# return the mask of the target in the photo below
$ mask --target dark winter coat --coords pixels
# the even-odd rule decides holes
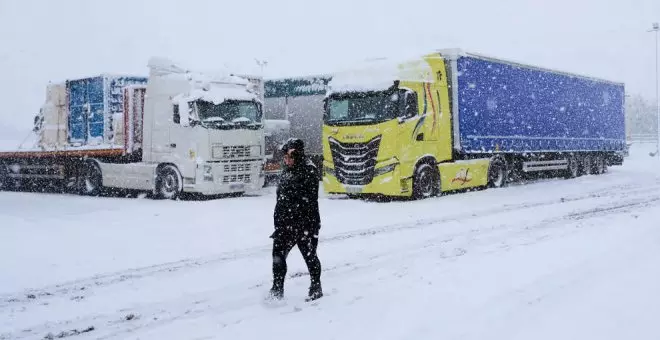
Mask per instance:
[[[315,165],[306,157],[302,157],[297,160],[293,167],[285,167],[280,176],[277,191],[277,199],[274,214],[274,223],[275,231],[271,237],[279,235],[285,236],[298,237],[302,236],[305,232],[316,234],[321,227],[318,203],[319,182],[317,178],[317,170]]]

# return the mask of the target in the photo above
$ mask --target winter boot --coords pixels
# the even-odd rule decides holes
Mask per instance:
[[[308,297],[304,300],[308,302],[316,300],[322,297],[323,295],[322,289],[320,283],[316,284],[312,284],[309,289],[309,292]]]
[[[281,289],[279,289],[272,287],[269,293],[269,298],[275,300],[281,300],[283,297],[283,290]]]
[[[283,283],[281,282],[277,282],[280,280],[276,280],[273,284],[272,288],[270,290],[270,297],[273,299],[279,300],[283,298]]]

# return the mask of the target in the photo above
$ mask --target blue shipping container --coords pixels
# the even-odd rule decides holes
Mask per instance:
[[[459,150],[468,153],[492,152],[497,150],[507,152],[624,150],[625,145],[624,88],[623,84],[577,76],[468,55],[457,57],[457,102],[459,117],[453,128],[458,128]]]
[[[93,139],[101,143],[112,140],[112,118],[114,114],[123,113],[123,86],[147,83],[147,77],[125,76],[115,76],[103,75],[95,77],[66,81],[69,112],[68,137],[70,143],[80,143],[84,145]]]

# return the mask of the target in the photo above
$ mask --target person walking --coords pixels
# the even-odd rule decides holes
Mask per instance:
[[[305,154],[303,140],[296,138],[290,138],[280,149],[284,156],[284,168],[280,176],[276,194],[277,199],[274,211],[274,232],[270,236],[273,240],[272,259],[273,285],[270,291],[271,298],[278,299],[283,298],[285,277],[287,272],[287,257],[292,248],[297,245],[307,266],[310,276],[310,287],[306,301],[316,300],[323,296],[320,279],[321,273],[321,264],[317,254],[318,239],[321,225],[318,201],[319,181],[317,175],[317,168]]]

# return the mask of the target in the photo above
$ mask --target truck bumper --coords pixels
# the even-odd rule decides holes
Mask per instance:
[[[254,160],[242,162],[206,162],[197,166],[194,179],[184,179],[184,186],[183,191],[190,193],[197,193],[205,195],[215,195],[250,192],[260,190],[264,184],[263,162],[260,160]]]
[[[365,185],[346,185],[340,182],[336,176],[334,170],[324,165],[323,178],[323,187],[326,194],[340,194],[363,195],[379,195],[401,197],[409,197],[412,193],[412,180],[401,178],[400,170],[400,166],[396,166],[393,171],[380,174],[376,173],[371,182]]]

